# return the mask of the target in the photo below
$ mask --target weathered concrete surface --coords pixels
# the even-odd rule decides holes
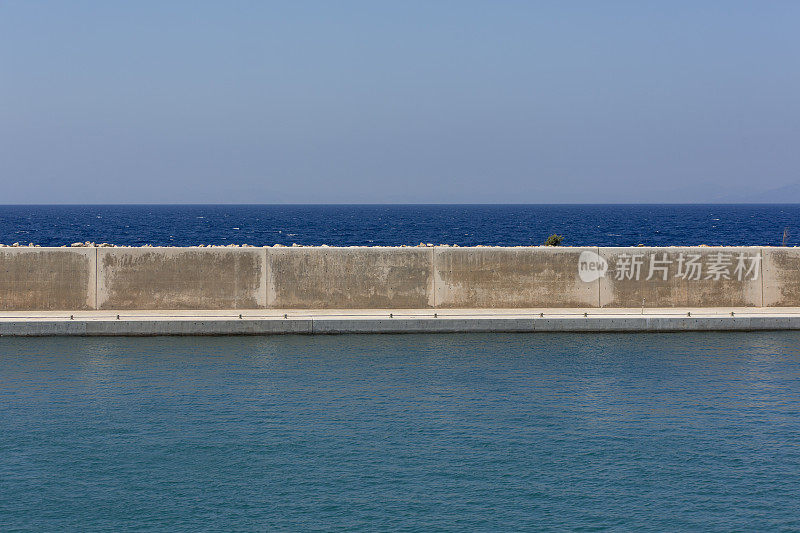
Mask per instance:
[[[94,308],[96,283],[95,273],[96,249],[92,248],[0,248],[0,310],[48,310],[69,309],[78,310]]]
[[[318,248],[273,248],[268,251],[268,279],[267,306],[273,308],[322,308],[354,309],[359,308],[422,308],[433,306],[433,248],[363,247],[331,248],[322,247]]]
[[[599,248],[600,256],[608,262],[608,273],[600,279],[600,307],[631,307],[642,306],[644,298],[644,307],[745,307],[762,305],[761,282],[761,247],[678,247],[656,248],[637,247],[633,248]]]
[[[762,247],[763,261],[763,306],[800,306],[800,248],[794,248]]]
[[[598,307],[598,280],[587,283],[580,280],[578,269],[579,256],[585,251],[597,252],[597,248],[523,247],[496,247],[462,248],[436,247],[434,258],[434,268],[436,279],[436,307],[455,308]]]
[[[619,308],[644,307],[784,307],[800,305],[800,248],[721,247],[615,248],[528,247],[449,247],[143,248],[0,248],[0,310],[179,309],[283,308],[288,309],[437,309],[568,308]],[[609,267],[604,272],[580,270],[584,253]]]
[[[264,308],[266,303],[266,269],[265,250],[261,248],[153,248],[101,248],[98,252],[98,309],[199,309]]]

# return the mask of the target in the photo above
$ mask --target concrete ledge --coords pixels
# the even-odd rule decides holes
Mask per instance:
[[[327,317],[322,317],[313,319],[312,333],[317,334],[376,333],[447,333],[470,332],[535,332],[533,319],[515,318],[484,318],[480,317],[468,318],[408,318],[404,317],[388,318],[379,318],[339,319]]]
[[[312,320],[239,320],[231,319],[227,320],[215,319],[210,320],[166,319],[144,320],[140,319],[98,320],[77,319],[66,320],[4,321],[0,323],[0,336],[154,336],[177,335],[205,336],[210,335],[261,335],[284,334],[312,334]]]
[[[643,332],[800,330],[800,308],[717,309],[665,309],[653,310],[627,309],[609,311],[599,310],[530,309],[464,310],[433,311],[429,309],[395,311],[390,313],[384,310],[288,310],[284,312],[267,314],[262,310],[135,312],[45,312],[24,316],[19,313],[0,313],[0,336],[148,336],[171,335],[261,335],[286,334],[513,332]]]

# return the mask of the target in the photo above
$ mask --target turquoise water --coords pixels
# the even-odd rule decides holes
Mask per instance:
[[[0,531],[237,530],[598,530],[800,530],[800,332],[775,333],[580,335],[442,335],[186,338],[94,338],[0,339]]]

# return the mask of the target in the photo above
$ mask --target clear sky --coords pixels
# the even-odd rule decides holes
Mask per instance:
[[[697,202],[742,197],[800,182],[800,1],[677,1],[362,1],[139,1],[51,2],[0,0],[0,203],[436,203]]]

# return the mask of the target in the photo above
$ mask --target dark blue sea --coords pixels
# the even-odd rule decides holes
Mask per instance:
[[[667,334],[501,334],[128,338],[0,338],[0,531],[623,531],[799,531],[800,523],[800,332]]]
[[[471,245],[538,245],[553,233],[564,235],[564,245],[614,246],[649,245],[780,245],[788,227],[788,245],[800,245],[800,204],[782,205],[334,205],[246,205],[0,206],[0,242],[56,246],[87,241],[126,245],[145,244],[183,246],[200,244],[301,245],[413,245],[421,243]]]
[[[799,531],[800,520],[800,333],[794,332],[615,335],[436,335],[228,338],[0,338],[0,531],[539,531],[543,530],[730,531]],[[267,244],[391,245],[424,243],[521,245],[540,244],[550,233],[561,233],[570,245],[780,244],[787,227],[791,246],[800,242],[800,205],[622,206],[0,206],[0,242],[56,246],[86,240],[130,245]]]

